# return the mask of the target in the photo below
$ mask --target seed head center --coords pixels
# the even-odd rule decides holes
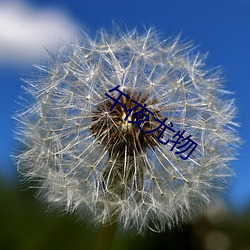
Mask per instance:
[[[132,129],[132,123],[128,123],[133,120],[132,119],[133,111],[130,116],[126,118],[127,115],[125,111],[123,109],[122,115],[121,113],[121,118],[120,125],[119,123],[122,132],[125,132]]]

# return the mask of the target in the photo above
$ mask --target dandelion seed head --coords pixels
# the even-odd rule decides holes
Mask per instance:
[[[25,89],[32,98],[31,102],[15,115],[18,122],[17,136],[24,149],[16,158],[18,170],[28,180],[36,180],[38,194],[42,199],[64,211],[88,215],[96,223],[106,223],[116,219],[123,229],[135,228],[138,232],[142,232],[147,228],[162,232],[166,226],[171,227],[191,219],[213,203],[217,191],[223,191],[229,177],[233,175],[228,163],[234,159],[235,148],[240,140],[234,127],[238,125],[233,121],[236,111],[235,105],[228,92],[223,89],[223,80],[218,70],[206,69],[204,61],[205,57],[196,51],[191,44],[179,42],[179,38],[162,40],[156,30],[150,29],[141,34],[135,30],[111,34],[102,30],[94,40],[85,33],[80,41],[65,48],[45,66],[38,65],[39,76],[32,80],[26,80]],[[151,133],[146,133],[159,125],[154,117],[160,120],[167,118],[167,126],[173,124],[176,131],[186,131],[198,145],[187,160],[183,160],[175,151],[171,151],[171,144],[162,144],[157,138],[164,140],[172,136],[171,131],[159,129]],[[133,122],[137,118],[132,114],[139,110],[133,101],[142,104],[146,103],[148,110],[154,114],[140,124],[141,129]],[[122,96],[120,100],[121,105],[116,104],[104,94],[117,87],[131,99]],[[129,118],[124,106],[134,109]],[[119,94],[112,92],[110,96],[117,100]]]

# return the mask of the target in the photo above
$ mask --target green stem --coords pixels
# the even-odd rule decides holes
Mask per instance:
[[[99,231],[97,235],[96,244],[94,250],[110,250],[112,245],[112,243],[116,230],[117,222],[116,224],[115,222],[110,225],[111,224],[104,224],[100,226]]]

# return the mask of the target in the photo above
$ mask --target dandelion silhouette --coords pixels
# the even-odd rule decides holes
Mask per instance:
[[[149,29],[142,35],[135,30],[110,34],[105,31],[100,31],[94,40],[83,34],[80,42],[61,50],[57,57],[53,57],[47,66],[37,66],[41,75],[34,80],[28,80],[25,88],[32,98],[31,102],[21,111],[16,114],[19,127],[17,131],[18,139],[26,149],[15,157],[19,172],[28,180],[37,180],[38,195],[45,201],[67,212],[79,212],[80,217],[86,215],[98,224],[117,222],[122,229],[134,228],[139,233],[148,228],[162,232],[166,226],[171,227],[191,219],[213,203],[217,191],[223,190],[227,183],[227,179],[233,174],[227,163],[234,158],[236,146],[239,139],[234,127],[238,125],[233,121],[236,109],[228,91],[223,90],[222,79],[218,70],[206,69],[203,56],[196,52],[191,44],[179,42],[179,38],[162,40],[156,31]],[[186,131],[198,145],[187,160],[183,160],[172,148],[173,144],[159,142],[173,139],[172,131],[162,128],[155,130],[164,119],[166,125],[171,126],[177,131]],[[139,127],[132,122],[138,109],[135,102],[146,106],[154,115],[143,111],[149,118],[142,121]],[[105,93],[109,94],[114,99],[118,99],[120,93],[108,91],[119,86],[123,93],[131,98],[122,95],[119,100],[122,105],[115,104]],[[124,107],[131,111],[129,117]]]

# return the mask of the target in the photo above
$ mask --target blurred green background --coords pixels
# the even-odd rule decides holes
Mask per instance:
[[[61,215],[56,211],[47,211],[46,207],[34,198],[35,191],[30,189],[23,183],[21,184],[17,176],[15,183],[6,183],[1,179],[0,184],[0,250],[40,250],[61,249],[65,250],[80,249],[94,249],[98,229],[90,225],[78,220],[72,215]],[[149,231],[143,236],[133,235],[117,231],[112,243],[112,250],[136,250],[140,249],[147,250],[159,249],[186,250],[190,249],[195,250],[250,250],[250,208],[237,213],[229,210],[225,205],[221,205],[216,209],[205,216],[197,218],[195,222],[191,224],[183,224],[182,226],[160,234]]]

